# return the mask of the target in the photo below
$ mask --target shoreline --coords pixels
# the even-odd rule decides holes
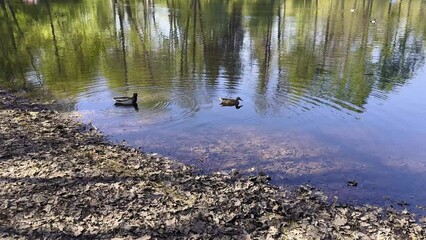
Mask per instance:
[[[111,143],[98,131],[92,131],[85,125],[68,116],[57,112],[49,105],[31,102],[27,99],[15,96],[5,91],[0,90],[0,198],[0,238],[118,238],[131,239],[135,238],[150,239],[204,239],[208,238],[223,239],[384,239],[426,239],[425,217],[416,222],[416,216],[408,212],[365,205],[360,206],[329,203],[324,193],[309,186],[301,186],[292,192],[269,184],[269,177],[264,175],[244,177],[231,173],[222,173],[203,175],[196,174],[193,167],[165,158],[145,154],[133,148]]]

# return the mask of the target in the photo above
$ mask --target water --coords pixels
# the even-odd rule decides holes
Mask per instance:
[[[391,204],[403,200],[415,205],[426,205],[426,106],[425,27],[425,2],[420,0],[402,1],[271,1],[189,1],[185,0],[141,1],[96,1],[83,0],[70,2],[56,1],[11,1],[0,10],[1,52],[1,86],[29,91],[43,89],[68,103],[69,109],[79,112],[84,122],[91,121],[114,141],[121,142],[195,165],[204,172],[238,170],[243,173],[265,172],[272,176],[274,184],[290,186],[305,183],[321,188],[345,202]],[[130,107],[115,107],[112,98],[116,96],[131,96],[135,91],[139,94],[137,109]],[[219,106],[219,97],[242,97],[241,108]],[[346,181],[356,179],[359,184],[356,188],[346,186]]]

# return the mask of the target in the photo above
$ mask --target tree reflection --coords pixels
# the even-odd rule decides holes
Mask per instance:
[[[59,73],[61,73],[61,67],[59,51],[58,46],[55,29],[52,16],[51,9],[49,2],[49,0],[44,0],[46,7],[48,13],[50,26],[52,35],[54,50],[55,48],[55,54],[57,62],[58,67],[57,68]]]
[[[378,91],[384,95],[398,86],[406,84],[424,61],[424,37],[426,29],[422,23],[424,19],[422,12],[426,3],[420,0],[386,2],[369,0],[332,1],[308,0],[229,1],[219,0],[208,1],[194,0],[132,0],[100,2],[86,0],[69,2],[46,0],[34,5],[26,5],[20,1],[2,0],[0,4],[1,78],[3,84],[20,88],[28,88],[28,84],[43,84],[53,92],[76,95],[83,89],[90,88],[92,80],[100,75],[104,77],[111,89],[129,89],[133,86],[159,86],[170,94],[166,97],[172,99],[173,92],[181,91],[188,99],[213,99],[221,84],[230,95],[238,91],[245,81],[255,79],[254,100],[256,111],[264,113],[290,107],[293,103],[308,108],[323,104],[353,112],[362,112],[369,96]],[[378,24],[373,25],[368,22],[373,18],[378,18]],[[247,79],[247,66],[254,68]],[[179,106],[185,109],[187,103],[181,102]]]

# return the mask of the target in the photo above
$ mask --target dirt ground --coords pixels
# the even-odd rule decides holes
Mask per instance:
[[[244,178],[237,172],[197,175],[192,167],[168,159],[142,153],[136,149],[110,143],[92,126],[83,124],[70,117],[52,110],[52,106],[34,102],[0,90],[0,239],[67,239],[71,238],[92,239],[311,239],[426,239],[425,217],[415,216],[407,211],[399,211],[371,206],[344,205],[328,200],[322,192],[309,186],[301,186],[296,190],[286,190],[269,184],[269,177],[263,174]]]

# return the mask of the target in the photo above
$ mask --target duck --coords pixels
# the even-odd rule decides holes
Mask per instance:
[[[369,23],[376,24],[376,19],[374,19],[369,21],[371,22]]]
[[[238,106],[240,100],[243,101],[240,97],[235,98],[237,99],[227,98],[220,98],[218,99],[222,102],[220,104],[223,106]]]
[[[137,102],[137,98],[138,94],[134,92],[132,97],[116,97],[112,98],[115,100],[115,105],[135,105]]]
[[[355,9],[350,9],[350,12],[355,13]]]

